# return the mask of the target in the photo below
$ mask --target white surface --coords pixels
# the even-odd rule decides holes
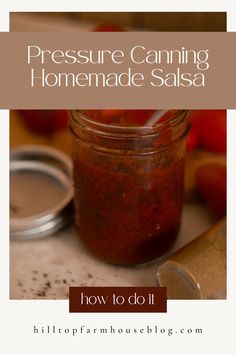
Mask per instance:
[[[156,286],[156,281],[155,275],[158,261],[138,267],[120,267],[108,265],[90,255],[77,238],[75,231],[72,226],[58,234],[44,239],[29,241],[11,241],[10,252],[10,299],[67,299],[69,286]],[[172,252],[192,240],[210,227],[212,223],[212,221],[206,209],[201,205],[188,204],[184,207],[182,226],[179,237],[173,247]]]

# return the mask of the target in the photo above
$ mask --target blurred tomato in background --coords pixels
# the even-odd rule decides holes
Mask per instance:
[[[227,147],[227,114],[226,110],[195,110],[190,112],[190,130],[187,139],[187,149],[189,152],[199,148],[203,151],[214,154],[215,158],[226,155]],[[226,215],[227,176],[227,170],[226,165],[219,163],[206,163],[197,169],[195,176],[196,189],[216,219],[220,219]]]
[[[227,129],[226,114],[226,110],[193,110],[190,114],[190,129],[189,134],[187,140],[187,146],[188,152],[198,147],[214,152],[219,153],[226,153],[226,135]]]
[[[93,31],[96,32],[122,32],[127,31],[121,26],[116,24],[110,23],[102,23],[95,27]]]
[[[66,129],[68,122],[69,117],[68,116],[68,112],[65,110],[19,110],[18,112],[20,115],[22,120],[28,129],[35,133],[42,134],[51,134],[57,131],[61,130]]]
[[[214,163],[215,164],[211,163],[204,165],[199,168],[196,173],[196,186],[200,194],[212,212],[214,216],[218,219],[222,218],[226,213],[226,196],[227,192],[226,183],[227,176],[226,167],[220,164]]]

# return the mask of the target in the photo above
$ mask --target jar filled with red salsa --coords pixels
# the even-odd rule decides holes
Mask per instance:
[[[79,237],[92,253],[106,262],[118,265],[134,265],[148,262],[164,255],[176,239],[179,230],[183,200],[183,188],[185,145],[186,134],[188,126],[187,117],[188,111],[168,111],[163,118],[155,124],[149,125],[145,123],[153,112],[149,111],[71,111],[70,126],[73,137],[73,150],[75,201],[75,217]]]

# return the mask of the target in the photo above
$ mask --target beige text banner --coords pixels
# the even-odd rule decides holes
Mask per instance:
[[[13,32],[11,33],[0,33],[1,56],[0,75],[0,108],[7,109],[109,109],[121,108],[126,109],[198,109],[232,109],[236,108],[235,90],[236,74],[236,33],[214,32],[170,32],[86,33],[82,32],[58,33],[49,33]]]

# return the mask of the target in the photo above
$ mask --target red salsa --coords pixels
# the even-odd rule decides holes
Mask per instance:
[[[154,133],[143,136],[136,133],[130,137],[130,132],[123,136],[119,131],[118,136],[110,131],[105,134],[99,134],[96,127],[90,128],[87,134],[83,131],[87,128],[76,121],[78,126],[74,126],[75,122],[70,123],[74,134],[74,170],[75,192],[76,222],[79,237],[95,255],[107,262],[119,265],[133,265],[147,262],[163,255],[174,242],[179,230],[183,200],[183,184],[185,141],[185,126],[178,139],[174,139],[169,128],[164,134]],[[167,146],[163,146],[164,136],[168,141]]]

